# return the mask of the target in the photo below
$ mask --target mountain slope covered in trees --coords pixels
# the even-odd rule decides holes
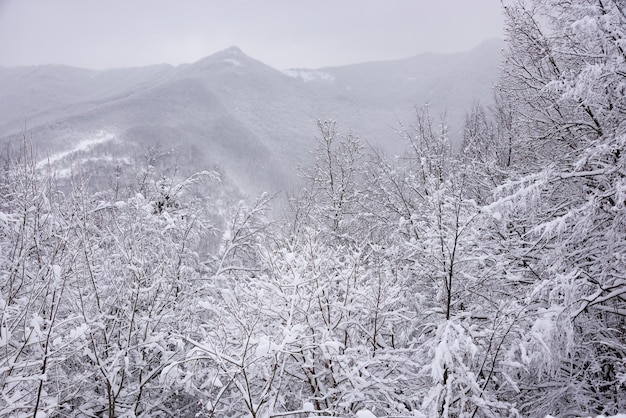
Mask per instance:
[[[158,154],[153,155],[128,191],[107,187],[95,193],[86,190],[82,176],[73,176],[70,191],[57,189],[53,173],[37,168],[28,144],[4,163],[0,184],[0,320],[0,412],[14,416],[212,416],[509,417],[613,415],[626,412],[626,221],[626,168],[624,150],[626,139],[626,14],[622,3],[610,0],[528,0],[505,7],[508,49],[493,106],[468,108],[461,152],[455,152],[446,129],[423,107],[399,133],[407,148],[397,159],[366,147],[361,139],[333,121],[319,121],[312,162],[301,171],[304,183],[291,198],[283,220],[270,222],[268,195],[226,207],[212,196],[195,192],[203,185],[217,182],[215,172],[200,172],[187,176],[162,172]]]
[[[415,106],[431,103],[432,110],[437,117],[445,113],[451,125],[451,135],[459,145],[465,110],[476,100],[487,102],[491,100],[491,88],[496,79],[502,43],[493,40],[465,53],[444,55],[430,54],[392,62],[370,63],[344,67],[281,72],[249,57],[235,46],[190,64],[173,67],[165,65],[151,67],[96,71],[57,66],[0,69],[0,142],[20,143],[24,131],[35,144],[42,158],[71,150],[80,142],[103,131],[114,135],[115,140],[83,153],[83,158],[67,158],[52,169],[64,169],[72,162],[75,169],[88,168],[88,162],[100,157],[100,172],[104,169],[103,160],[109,161],[109,172],[117,163],[126,175],[134,170],[123,157],[142,156],[148,147],[158,145],[164,151],[173,151],[181,166],[197,171],[208,169],[220,171],[223,178],[248,193],[267,190],[273,192],[295,186],[291,173],[309,162],[316,121],[333,117],[363,136],[364,140],[391,153],[400,153],[403,145],[392,131],[399,120],[409,120]],[[326,78],[300,77],[304,74],[327,74]]]

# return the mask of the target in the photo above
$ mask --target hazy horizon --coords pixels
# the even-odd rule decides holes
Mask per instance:
[[[137,68],[164,65],[168,65],[174,67],[189,65],[211,56],[233,48],[238,48],[241,52],[247,56],[263,63],[277,70],[314,70],[327,68],[331,68],[370,63],[376,62],[399,61],[424,55],[433,54],[450,55],[469,52],[488,42],[495,42],[500,41],[504,43],[504,39],[495,37],[486,39],[464,50],[451,52],[423,52],[408,56],[385,58],[387,59],[375,59],[348,63],[337,65],[329,65],[318,67],[308,67],[290,66],[280,68],[274,67],[255,56],[250,54],[245,50],[237,45],[233,45],[214,51],[209,51],[204,55],[197,58],[191,61],[174,64],[167,62],[157,62],[131,66],[122,66],[102,68],[83,67],[62,63],[35,64],[13,65],[0,65],[0,68],[20,68],[31,67],[54,66],[63,66],[85,70],[102,71],[120,69]]]

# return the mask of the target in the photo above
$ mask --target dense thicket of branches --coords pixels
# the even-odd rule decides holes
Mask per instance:
[[[452,153],[445,125],[420,108],[412,124],[398,129],[408,151],[396,159],[366,148],[355,134],[342,135],[333,121],[320,122],[314,164],[302,172],[303,188],[291,198],[286,219],[271,222],[269,197],[225,208],[195,191],[214,176],[207,172],[184,178],[156,173],[152,153],[133,186],[121,192],[118,187],[91,193],[77,175],[69,185],[57,186],[54,175],[38,168],[26,143],[2,164],[0,179],[0,414],[10,416],[144,416],[352,416],[366,409],[378,416],[479,417],[613,414],[626,411],[626,65],[626,7],[617,0],[516,1],[506,6],[508,48],[493,106],[468,110],[462,153]]]

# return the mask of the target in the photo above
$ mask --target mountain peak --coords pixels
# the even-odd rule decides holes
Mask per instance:
[[[253,59],[248,56],[237,46],[232,46],[201,59],[192,65],[198,67],[221,65],[226,65],[230,67],[234,66],[238,67],[247,65],[254,61]]]
[[[243,60],[250,59],[239,47],[235,46],[230,47],[215,53],[206,58],[213,59],[241,59]]]
[[[233,45],[218,53],[228,53],[234,55],[245,55],[242,50],[238,47]]]

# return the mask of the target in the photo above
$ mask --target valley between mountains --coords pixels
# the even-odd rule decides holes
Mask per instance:
[[[318,120],[336,119],[342,132],[352,131],[368,144],[392,154],[401,153],[406,144],[395,132],[399,123],[412,124],[416,108],[429,104],[432,118],[448,123],[450,139],[458,148],[465,116],[474,103],[490,104],[504,43],[495,40],[486,42],[467,52],[455,54],[427,54],[395,61],[365,63],[333,68],[276,70],[250,57],[235,46],[192,63],[175,67],[166,65],[98,71],[60,66],[0,68],[0,143],[20,144],[24,134],[35,144],[41,160],[52,156],[53,170],[63,170],[71,164],[75,171],[85,170],[95,178],[120,166],[123,172],[130,172],[136,159],[141,159],[148,147],[158,147],[188,172],[214,169],[235,189],[247,194],[263,191],[275,192],[297,186],[293,175],[299,166],[309,164]],[[110,136],[108,141],[85,148],[79,145],[101,135]]]

